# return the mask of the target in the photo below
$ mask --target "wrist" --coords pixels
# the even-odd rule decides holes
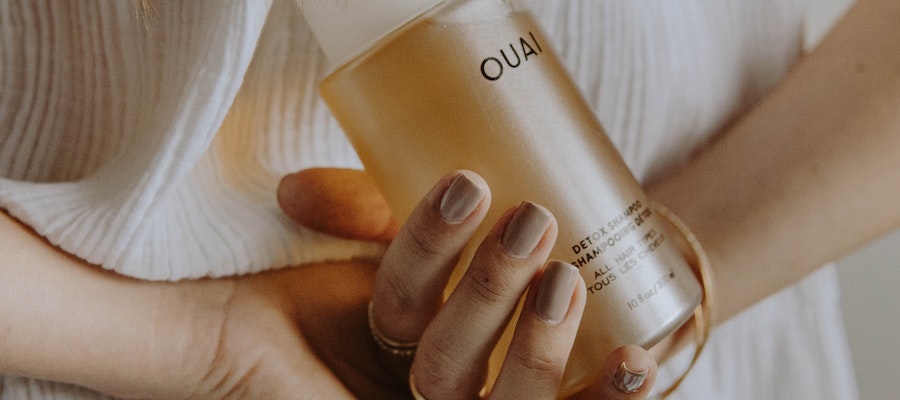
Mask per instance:
[[[183,284],[143,282],[112,273],[61,252],[4,213],[0,213],[0,274],[5,278],[0,284],[0,331],[4,336],[0,343],[0,373],[71,383],[122,397],[177,397],[192,390],[212,361],[217,343],[209,337],[218,330],[229,293],[228,282],[209,284],[198,282]]]
[[[134,346],[132,354],[117,364],[122,370],[120,378],[124,385],[114,382],[118,386],[105,392],[126,391],[116,394],[125,397],[150,398],[177,398],[192,397],[200,391],[219,354],[220,339],[228,305],[234,290],[235,282],[231,280],[199,280],[174,283],[134,281],[116,284],[119,296],[125,296],[136,291],[144,291],[142,304],[136,305],[135,314],[141,321],[144,339],[130,341]]]

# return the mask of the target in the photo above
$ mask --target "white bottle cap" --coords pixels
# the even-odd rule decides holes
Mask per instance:
[[[300,0],[303,14],[321,48],[332,65],[340,65],[364,50],[377,40],[444,0]]]

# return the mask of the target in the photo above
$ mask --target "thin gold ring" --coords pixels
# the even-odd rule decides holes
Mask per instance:
[[[420,393],[416,386],[414,376],[411,371],[408,377],[408,385],[412,396],[414,400],[428,400],[425,396]],[[482,387],[477,395],[476,399],[481,400],[486,398],[487,394],[487,387]]]
[[[410,391],[414,400],[427,400],[418,390],[415,384],[415,381],[414,376],[411,371],[408,378],[408,386],[409,384]]]
[[[371,335],[374,340],[381,349],[393,355],[399,356],[410,357],[414,355],[418,345],[418,341],[406,342],[401,342],[393,340],[385,336],[377,326],[374,320],[373,313],[373,302],[369,300],[367,314],[368,312],[368,323]]]

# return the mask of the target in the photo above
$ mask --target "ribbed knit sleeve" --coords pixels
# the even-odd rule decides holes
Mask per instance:
[[[229,2],[212,1],[148,2],[148,9],[135,9],[137,2],[41,1],[0,2],[0,64],[0,205],[63,249],[96,264],[137,278],[165,280],[246,273],[309,261],[377,254],[380,246],[338,240],[298,228],[278,211],[274,189],[281,175],[306,165],[358,165],[354,154],[315,95],[315,85],[325,68],[294,4],[282,1],[274,9],[269,1]]]

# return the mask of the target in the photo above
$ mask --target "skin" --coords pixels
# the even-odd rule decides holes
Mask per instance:
[[[760,104],[680,170],[648,186],[651,197],[666,205],[690,226],[709,254],[718,293],[718,321],[724,321],[765,297],[793,283],[823,265],[900,226],[900,84],[900,3],[894,1],[864,0],[855,5],[811,54],[799,63],[785,81]]]
[[[75,383],[120,396],[142,398],[350,398],[353,393],[366,393],[369,398],[397,396],[406,387],[386,367],[365,326],[365,306],[376,280],[376,265],[362,262],[313,265],[245,277],[166,284],[141,282],[108,273],[59,252],[5,214],[0,217],[0,309],[0,372]],[[766,296],[790,285],[828,261],[841,257],[870,240],[900,226],[900,112],[900,3],[894,1],[861,0],[812,54],[806,57],[770,96],[737,121],[682,168],[647,186],[650,196],[668,206],[691,227],[710,255],[717,292],[717,321],[728,319]],[[314,208],[320,206],[341,210],[378,210],[378,195],[354,205],[313,201],[287,213],[305,216],[298,222],[327,231],[332,228]],[[305,193],[306,187],[329,195],[332,170],[321,170],[292,193]],[[607,383],[611,373],[594,387],[599,397],[624,398]],[[390,215],[376,233],[360,236],[383,240],[392,237]],[[351,225],[333,230],[355,238],[368,229]],[[359,282],[358,291],[335,290],[340,282]],[[366,175],[357,175],[340,186],[366,184]],[[678,345],[669,342],[657,350],[664,355]],[[331,286],[327,303],[318,293]],[[322,315],[341,315],[322,325]],[[567,318],[578,318],[573,308]]]
[[[0,354],[0,373],[74,383],[122,398],[201,399],[322,399],[379,398],[392,399],[408,397],[407,377],[411,369],[416,375],[419,389],[431,398],[468,398],[483,385],[483,358],[465,356],[466,348],[492,349],[497,339],[493,335],[468,335],[472,331],[499,331],[509,321],[514,304],[531,285],[540,285],[541,267],[555,235],[555,221],[549,220],[537,249],[526,257],[509,259],[498,245],[505,225],[499,222],[483,247],[477,269],[494,271],[495,275],[525,276],[519,283],[477,307],[486,313],[472,313],[472,304],[449,305],[420,317],[418,329],[422,344],[414,359],[386,354],[375,345],[368,330],[366,308],[374,290],[381,286],[379,299],[391,298],[388,271],[409,277],[407,269],[431,258],[445,269],[453,265],[439,261],[454,259],[483,217],[487,204],[461,224],[433,224],[440,198],[451,177],[442,180],[392,241],[380,266],[373,262],[339,262],[300,266],[250,276],[169,283],[139,281],[108,272],[58,251],[8,215],[0,213],[0,275],[9,278],[0,281]],[[554,399],[583,308],[585,288],[580,280],[565,295],[571,303],[561,322],[547,323],[529,307],[523,312],[510,353],[491,398],[517,398],[522,390]],[[645,350],[630,346],[613,353],[604,365],[606,373],[590,391],[610,399],[644,399],[652,387],[657,365]],[[650,373],[646,382],[637,393],[622,393],[613,385],[614,373],[622,362]],[[384,231],[367,224],[325,225],[332,233],[372,240],[384,239]],[[464,338],[446,358],[445,349],[427,345],[452,334]],[[428,383],[429,370],[462,383],[467,389],[441,387],[441,382]],[[425,249],[416,247],[436,238],[459,244],[456,249],[447,246]],[[296,209],[288,187],[279,191],[286,210]],[[368,212],[369,203],[341,208],[349,213]],[[362,194],[383,203],[376,192]],[[440,296],[443,290],[416,292]],[[383,213],[385,227],[390,224],[391,216]],[[535,302],[532,290],[526,304]],[[337,207],[331,201],[322,207]],[[520,273],[528,267],[532,274]]]
[[[6,278],[0,284],[0,330],[6,340],[0,341],[0,372],[73,383],[124,398],[294,398],[300,392],[307,398],[352,398],[350,393],[325,364],[345,364],[355,349],[362,353],[353,388],[387,396],[393,389],[373,384],[375,378],[388,379],[384,374],[378,376],[374,349],[364,327],[364,308],[368,292],[364,284],[374,279],[374,266],[358,262],[311,266],[231,279],[170,283],[141,282],[110,273],[59,252],[4,214],[0,219],[1,251],[5,256],[0,271]],[[325,302],[316,294],[342,280],[363,282],[362,292],[331,290],[331,302]],[[320,358],[312,346],[327,346],[342,335],[337,332],[359,333],[347,339],[348,344]],[[345,316],[323,325],[319,317],[324,314]]]

